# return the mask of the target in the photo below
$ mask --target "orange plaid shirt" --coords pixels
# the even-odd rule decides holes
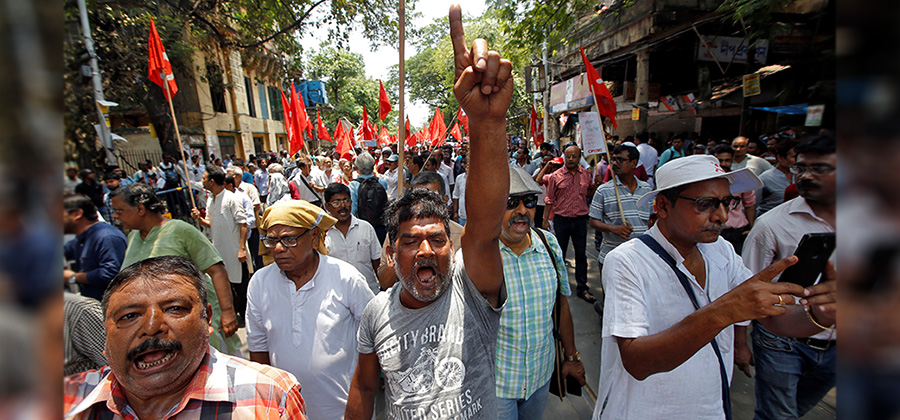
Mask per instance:
[[[209,346],[208,351],[179,404],[166,415],[166,419],[188,420],[223,419],[306,419],[305,404],[300,392],[301,386],[292,374],[279,369],[223,354]],[[121,385],[108,366],[98,370],[87,371],[64,379],[64,415],[66,420],[95,419],[122,420],[138,420],[136,414],[128,404]]]

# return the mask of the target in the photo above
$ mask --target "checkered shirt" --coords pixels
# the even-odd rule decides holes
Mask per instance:
[[[208,352],[186,390],[181,402],[166,415],[165,419],[182,420],[229,419],[306,419],[304,401],[300,393],[301,387],[294,375],[279,369],[223,354],[209,346]],[[64,381],[64,411],[66,420],[74,419],[137,420],[137,415],[127,402],[121,386],[108,366],[68,377]]]
[[[555,236],[547,231],[543,231],[556,259],[555,266],[540,237],[531,231],[531,245],[519,256],[501,242],[501,254],[508,297],[506,305],[502,313],[496,348],[496,369],[497,397],[510,399],[526,399],[549,380],[553,370],[555,354],[552,332],[552,312],[556,295],[557,283],[563,296],[570,295],[567,272],[562,257],[562,252]]]

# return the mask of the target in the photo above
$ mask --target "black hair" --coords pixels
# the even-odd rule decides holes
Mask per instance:
[[[324,196],[325,202],[330,202],[333,196],[341,194],[346,194],[349,198],[350,192],[349,188],[345,185],[338,183],[329,183],[326,187],[324,191]]]
[[[640,141],[642,143],[647,143],[649,140],[649,133],[646,131],[641,131],[636,135],[636,139]]]
[[[104,181],[113,179],[117,180],[121,180],[121,176],[117,173],[113,172],[108,172],[104,175],[103,179]]]
[[[787,157],[789,153],[792,149],[796,149],[798,143],[795,139],[786,138],[782,139],[778,139],[776,142],[775,151],[776,156]]]
[[[121,200],[131,207],[135,208],[139,205],[144,205],[148,211],[158,214],[165,212],[165,207],[151,186],[141,183],[134,183],[124,187],[120,188],[110,192],[110,198],[121,196]]]
[[[812,154],[827,155],[836,153],[836,145],[834,136],[830,133],[824,133],[818,135],[806,138],[798,145],[794,148],[797,154]]]
[[[450,215],[449,207],[439,193],[422,188],[412,188],[404,192],[401,197],[390,204],[384,214],[384,223],[392,245],[396,244],[399,234],[398,230],[400,224],[408,220],[428,218],[436,218],[441,219],[448,237],[450,233],[449,225]]]
[[[443,195],[445,188],[445,184],[443,176],[433,171],[421,171],[411,179],[410,186],[412,188],[421,185],[431,184],[435,183],[439,185],[440,189],[439,194]]]
[[[669,202],[674,204],[678,197],[690,184],[686,184],[688,185],[683,185],[667,189],[659,192],[656,196],[662,196],[666,198]]]
[[[181,276],[190,280],[197,292],[202,306],[202,317],[206,319],[207,293],[205,278],[197,266],[189,259],[179,256],[161,256],[138,261],[125,268],[114,277],[108,285],[103,295],[101,303],[104,318],[106,318],[109,301],[111,295],[131,281],[136,279],[145,278],[157,279],[162,277]]]
[[[423,157],[419,155],[414,155],[412,158],[412,162],[413,164],[418,166],[419,170],[420,170],[420,172],[424,165],[424,157]]]
[[[226,176],[224,180],[224,184],[228,184],[232,186],[235,186],[235,179],[234,179],[236,175],[231,175],[233,176]]]
[[[540,151],[541,150],[545,150],[544,149],[553,151],[552,150],[554,146],[550,143],[545,143],[547,142],[543,143],[539,146]]]
[[[432,156],[427,159],[427,162],[432,164],[435,168],[439,168],[440,166],[440,164],[437,159],[433,156]]]
[[[81,194],[72,194],[64,197],[63,204],[66,212],[70,212],[76,210],[81,209],[83,213],[83,217],[88,220],[93,222],[98,220],[97,208],[89,198]]]
[[[216,165],[206,166],[206,170],[209,179],[213,181],[216,185],[223,186],[225,181],[226,174],[224,169]]]
[[[723,153],[728,153],[732,155],[733,156],[735,152],[733,148],[730,145],[726,144],[719,144],[712,148],[712,150],[708,153],[712,155],[717,155]]]
[[[616,155],[622,152],[627,152],[629,160],[639,160],[640,154],[636,147],[623,145],[619,145],[614,148],[612,154]]]

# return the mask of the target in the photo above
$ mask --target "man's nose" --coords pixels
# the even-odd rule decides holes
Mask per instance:
[[[154,336],[167,331],[168,329],[165,319],[163,310],[157,307],[153,307],[148,309],[143,321],[144,321],[142,335],[147,336]]]

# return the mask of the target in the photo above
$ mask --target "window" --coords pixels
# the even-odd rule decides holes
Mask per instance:
[[[245,84],[245,89],[249,111],[250,117],[255,117],[257,116],[254,102],[253,97],[253,92],[251,80],[250,78],[245,76],[244,78]]]
[[[264,119],[269,119],[269,112],[267,100],[267,95],[266,86],[261,83],[257,83],[258,91],[258,95],[260,104],[261,116]]]
[[[232,135],[222,135],[218,135],[218,136],[221,153],[221,156],[229,156],[235,153],[235,137]]]
[[[225,88],[222,70],[215,62],[207,62],[206,67],[207,72],[206,76],[209,86],[212,105],[215,112],[227,112],[225,97]]]
[[[268,87],[269,95],[269,100],[271,105],[272,115],[272,119],[282,121],[284,120],[283,110],[280,92],[276,87]]]
[[[259,136],[253,136],[253,141],[255,150],[255,154],[258,155],[262,154],[264,150],[263,147],[263,137]]]

